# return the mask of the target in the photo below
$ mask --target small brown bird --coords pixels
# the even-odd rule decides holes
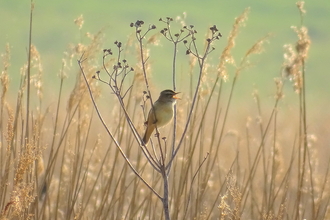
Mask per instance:
[[[175,96],[180,92],[175,92],[171,90],[168,89],[161,92],[159,97],[157,101],[155,102],[153,108],[151,108],[149,112],[147,121],[145,123],[147,126],[143,139],[145,146],[148,142],[152,133],[156,127],[159,128],[164,126],[169,123],[172,119],[174,114],[174,106],[176,102],[177,97]],[[156,114],[156,119],[155,117]]]

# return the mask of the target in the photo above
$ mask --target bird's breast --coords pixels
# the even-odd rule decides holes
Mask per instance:
[[[157,122],[156,123],[158,127],[160,127],[164,126],[170,122],[172,120],[173,116],[173,106],[171,103],[170,105],[162,106],[155,106]]]

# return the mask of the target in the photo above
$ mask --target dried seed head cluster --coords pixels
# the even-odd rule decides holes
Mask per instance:
[[[221,220],[227,219],[226,216],[230,215],[230,214],[232,211],[229,204],[227,203],[228,197],[228,192],[225,192],[227,193],[223,196],[221,196],[220,204],[218,205],[218,209],[219,207],[221,214],[220,212]]]
[[[8,104],[6,104],[8,115],[7,128],[7,132],[5,136],[6,140],[8,144],[7,150],[8,152],[6,153],[9,153],[11,149],[10,150],[11,146],[12,145],[10,145],[14,137],[14,115],[13,111]]]
[[[82,27],[84,23],[83,15],[80,15],[79,17],[74,20],[74,23],[78,26],[79,30],[83,28]]]
[[[304,3],[306,2],[302,1],[300,1],[296,3],[297,6],[301,14],[305,14],[306,12],[306,10],[304,8]]]
[[[211,31],[207,33],[210,35],[206,37],[206,46],[208,42],[209,43],[210,43],[214,41],[215,40],[219,40],[222,35],[217,28],[216,25],[214,25],[209,28],[210,30]],[[214,50],[214,48],[211,49]]]
[[[61,80],[63,80],[67,78],[68,77],[66,72],[65,70],[69,68],[68,64],[67,63],[67,59],[63,58],[62,59],[62,66],[58,75]]]
[[[298,41],[296,43],[295,47],[292,45],[284,45],[285,52],[284,55],[284,61],[283,65],[284,71],[286,75],[289,79],[293,81],[294,85],[294,89],[297,93],[301,93],[300,92],[303,87],[303,78],[302,73],[304,66],[305,60],[307,59],[310,46],[311,42],[310,38],[308,34],[308,29],[305,27],[298,28],[296,27],[292,27],[292,29],[296,32],[298,37]]]
[[[202,59],[206,60],[207,56],[215,49],[212,45],[215,40],[219,40],[222,36],[215,25],[209,28],[211,30],[207,34],[204,47],[204,55],[200,54],[199,53],[196,47],[195,41],[196,39],[195,34],[198,32],[195,30],[193,25],[188,26],[190,27],[184,27],[182,28],[188,30],[188,34],[184,39],[188,37],[189,36],[191,36],[189,43],[188,40],[183,40],[184,45],[187,49],[186,51],[186,55],[192,54],[192,55],[197,57],[198,59]]]
[[[8,70],[10,65],[10,47],[8,43],[6,45],[6,50],[5,54],[1,54],[2,59],[3,63],[3,69],[1,73],[0,78],[2,88],[1,99],[1,104],[3,107],[4,103],[5,99],[4,100],[5,94],[6,94],[8,90],[9,84]]]
[[[293,26],[292,29],[297,33],[298,39],[295,46],[291,45],[284,45],[284,58],[283,69],[285,74],[293,83],[294,88],[295,92],[300,93],[303,88],[304,82],[304,77],[303,75],[305,66],[304,64],[306,59],[307,59],[311,42],[310,38],[308,34],[308,30],[305,26],[297,27]],[[303,23],[303,17],[306,12],[304,8],[304,2],[301,1],[296,4],[299,10],[301,18],[301,23]]]
[[[280,99],[284,97],[284,95],[282,90],[283,84],[282,80],[280,78],[276,78],[274,79],[276,86],[276,93],[275,97],[276,99]]]
[[[111,49],[103,49],[103,64],[102,71],[99,70],[95,71],[95,75],[92,76],[92,78],[100,82],[109,86],[113,93],[121,97],[119,98],[124,98],[128,91],[132,86],[131,84],[128,90],[124,89],[125,79],[130,73],[134,71],[134,68],[129,65],[126,59],[121,58],[123,50],[123,45],[121,41],[116,41],[113,43],[117,46],[117,51],[116,56],[111,56],[114,54]],[[106,73],[101,75],[101,72]]]
[[[226,178],[226,183],[227,189],[225,195],[221,197],[221,199],[220,203],[218,207],[221,211],[221,218],[219,219],[240,219],[241,213],[240,206],[241,208],[242,194],[238,186],[237,187],[237,182],[236,178],[233,173],[229,173]],[[229,202],[230,199],[233,202]]]
[[[130,27],[134,27],[138,28],[142,27],[142,26],[144,23],[144,21],[140,20],[138,20],[134,23],[130,23]]]
[[[235,22],[231,31],[228,38],[227,45],[223,51],[221,55],[220,60],[218,67],[218,75],[225,81],[229,80],[228,79],[227,67],[225,66],[228,64],[235,64],[235,61],[231,53],[231,51],[235,46],[235,41],[237,36],[239,32],[239,28],[245,24],[243,23],[247,20],[250,9],[248,8],[244,10],[244,11],[239,17],[235,19]]]
[[[37,69],[37,73],[36,74],[31,76],[31,81],[36,89],[37,95],[40,101],[42,101],[41,100],[43,96],[42,77],[43,69],[41,62],[41,58],[40,54],[37,49],[35,45],[31,45],[31,66],[36,69]]]
[[[172,19],[174,18],[168,17],[167,16],[165,20],[161,18],[160,17],[159,21],[164,21],[162,22],[168,23],[174,20]]]
[[[120,49],[122,47],[122,43],[117,41],[115,41],[114,44]]]
[[[31,169],[31,165],[32,167],[34,163],[41,155],[41,154],[40,150],[35,147],[34,144],[27,144],[27,145],[24,152],[21,153],[15,174],[15,179],[14,177],[15,182],[15,186],[16,185],[23,181],[24,175],[26,175],[28,170]]]
[[[311,42],[310,38],[308,34],[308,30],[306,27],[302,26],[301,28],[293,27],[292,27],[295,32],[296,32],[298,37],[298,42],[297,40],[295,48],[297,52],[300,59],[306,59],[308,55],[309,50]]]
[[[195,30],[193,25],[188,25],[190,26],[185,25],[185,22],[181,22],[182,26],[182,28],[180,28],[178,32],[173,34],[171,29],[170,26],[170,25],[173,20],[172,18],[168,17],[165,19],[160,18],[159,21],[160,21],[166,24],[166,28],[165,26],[160,32],[165,38],[171,42],[176,43],[182,42],[185,44],[187,44],[188,40],[187,42],[186,38],[198,32]],[[192,39],[195,39],[193,36]],[[190,53],[185,53],[188,54]]]
[[[210,78],[208,74],[211,71],[207,70],[210,69],[211,65],[208,63],[206,63],[203,67],[202,73],[203,72],[201,79],[201,84],[204,86],[201,86],[199,92],[199,96],[202,98],[208,97],[211,91],[211,84],[212,80],[210,80]]]
[[[156,29],[156,25],[149,25],[149,27],[145,33],[143,34],[141,34],[142,29],[141,29],[144,24],[144,21],[140,20],[135,21],[137,22],[132,22],[130,23],[130,27],[135,27],[137,36],[138,36],[138,40],[140,41],[141,40],[145,37],[148,32],[154,29]]]
[[[71,50],[70,54],[75,57],[76,56],[81,58],[83,54],[83,59],[87,58],[86,62],[82,62],[82,67],[84,70],[89,81],[90,87],[96,97],[100,96],[100,90],[96,83],[92,83],[92,78],[95,73],[97,68],[98,68],[98,64],[96,63],[96,59],[94,59],[101,49],[100,48],[104,36],[103,29],[94,34],[86,33],[87,37],[91,40],[89,44],[85,45],[83,44],[71,45]],[[88,94],[85,92],[87,88],[81,74],[78,74],[75,86],[70,94],[69,99],[67,103],[67,110],[70,112],[78,103],[80,107],[86,108],[91,105]]]
[[[29,208],[30,204],[34,201],[35,197],[33,193],[34,189],[34,185],[33,183],[29,184],[23,183],[19,183],[21,184],[16,185],[12,193],[11,198],[11,203],[10,203],[13,208],[11,215],[11,217],[19,217],[22,219],[28,219],[26,215],[25,210]]]
[[[264,50],[263,46],[265,42],[267,42],[268,37],[269,39],[269,35],[266,35],[266,36],[258,40],[247,52],[245,56],[245,57],[249,56],[253,54],[259,54],[263,52]]]

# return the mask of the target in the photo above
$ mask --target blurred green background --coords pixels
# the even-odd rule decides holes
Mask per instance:
[[[215,24],[223,35],[222,39],[215,44],[216,51],[211,55],[215,61],[220,55],[223,49],[235,18],[241,14],[245,8],[250,7],[251,11],[245,27],[241,29],[234,51],[237,64],[248,48],[259,39],[269,33],[273,35],[265,46],[265,53],[253,57],[254,66],[244,72],[240,77],[237,94],[239,97],[252,99],[251,93],[256,86],[265,97],[271,97],[275,90],[273,78],[281,75],[280,71],[283,60],[283,44],[294,43],[298,38],[290,26],[300,26],[300,16],[294,0],[263,1],[259,0],[214,1],[178,0],[158,1],[154,0],[136,1],[110,1],[100,0],[92,1],[82,0],[68,1],[64,0],[50,1],[35,0],[33,31],[33,41],[41,55],[44,73],[46,88],[51,88],[60,70],[63,53],[70,43],[88,43],[88,40],[82,33],[89,32],[93,34],[105,27],[105,34],[104,48],[114,48],[113,41],[118,40],[124,42],[133,31],[129,24],[137,20],[144,20],[146,24],[156,24],[158,32],[163,25],[158,20],[160,18],[181,16],[186,13],[186,24],[193,24],[199,32],[200,40],[204,37],[208,27]],[[311,0],[305,2],[306,13],[303,24],[308,27],[312,42],[307,67],[307,84],[308,102],[319,105],[322,101],[329,108],[330,80],[329,68],[330,62],[330,1],[319,1]],[[11,89],[16,89],[19,77],[19,70],[27,58],[27,52],[29,25],[30,1],[19,1],[1,0],[0,17],[1,33],[0,37],[1,53],[4,53],[6,43],[10,43],[11,51],[11,60],[10,75],[12,83]],[[152,69],[153,73],[171,72],[171,50],[169,50],[169,43],[162,39],[160,47],[155,48],[151,55]],[[155,84],[162,82],[164,88],[170,86],[170,74],[156,74],[154,78]],[[73,20],[82,14],[85,22],[81,33],[73,21]],[[76,71],[72,71],[72,75],[68,77],[74,82]],[[285,84],[287,91],[293,90],[291,84]],[[184,54],[183,46],[180,51]],[[102,56],[102,51],[100,51],[100,59]],[[179,71],[183,68],[179,65]]]

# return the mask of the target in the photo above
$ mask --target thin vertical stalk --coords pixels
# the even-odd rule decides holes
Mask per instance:
[[[26,111],[25,136],[25,141],[24,139],[25,145],[29,142],[29,123],[30,105],[30,92],[31,68],[31,55],[32,39],[32,35],[33,19],[33,15],[34,5],[33,0],[31,0],[30,4],[31,4],[30,14],[30,18],[29,23],[30,21],[29,34],[29,38],[28,49],[29,47],[28,56],[27,77],[27,88],[26,107]]]

